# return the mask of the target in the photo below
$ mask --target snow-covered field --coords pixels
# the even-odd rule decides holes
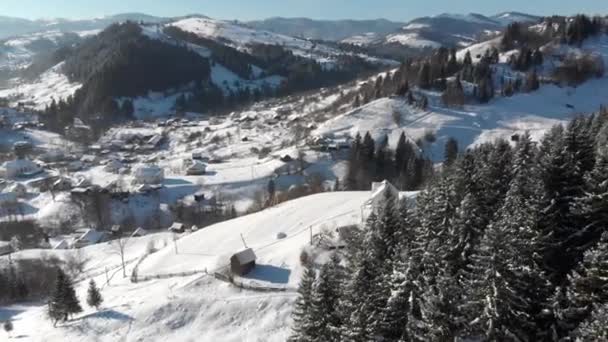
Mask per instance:
[[[0,308],[0,319],[12,318],[15,326],[13,334],[29,341],[165,341],[169,340],[190,341],[285,341],[290,332],[290,315],[296,287],[302,272],[299,257],[302,250],[309,247],[311,233],[315,236],[322,232],[334,232],[337,227],[361,223],[365,203],[370,197],[371,192],[334,192],[310,196],[284,203],[261,212],[211,226],[189,235],[184,235],[174,244],[169,234],[161,233],[135,239],[127,245],[127,260],[133,260],[143,255],[147,245],[152,241],[160,250],[144,259],[139,268],[139,277],[204,270],[211,273],[220,266],[225,266],[232,254],[244,248],[243,241],[257,254],[257,265],[254,271],[238,281],[248,285],[274,288],[266,293],[242,289],[203,273],[190,276],[151,280],[134,283],[122,277],[118,255],[109,243],[83,248],[84,253],[90,260],[83,281],[93,277],[101,286],[105,301],[99,313],[88,309],[71,321],[54,329],[45,316],[45,306],[41,303],[31,303]],[[52,251],[30,250],[14,254],[13,258],[37,258],[42,253],[65,255],[70,251]],[[77,283],[77,294],[81,300],[85,298],[87,282]],[[322,250],[313,249],[312,256],[322,262],[326,256]],[[105,268],[110,268],[110,284],[106,285]],[[135,264],[131,261],[127,267],[130,274]],[[286,233],[285,238],[278,238],[277,233]],[[404,193],[410,198],[416,193]]]
[[[10,105],[15,107],[20,103],[24,103],[29,107],[38,110],[42,110],[54,100],[58,101],[74,94],[82,85],[78,83],[70,82],[67,77],[61,72],[62,62],[39,76],[37,80],[30,82],[24,82],[20,80],[15,80],[16,84],[10,88],[0,90],[0,98],[6,98],[10,100]]]

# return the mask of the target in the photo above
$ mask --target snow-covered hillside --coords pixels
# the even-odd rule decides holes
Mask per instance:
[[[38,110],[42,110],[54,100],[58,101],[74,94],[82,85],[78,83],[70,82],[66,75],[61,72],[62,62],[42,74],[35,81],[25,82],[18,80],[10,87],[6,89],[0,90],[0,98],[7,98],[11,107],[17,107],[18,103],[22,103],[28,107]]]
[[[362,207],[370,196],[370,192],[336,192],[311,196],[285,203],[258,213],[221,223],[182,237],[174,243],[166,234],[155,234],[135,239],[127,245],[127,259],[132,260],[142,255],[150,241],[160,250],[146,258],[139,267],[139,277],[184,272],[200,272],[189,276],[170,276],[166,279],[155,279],[134,283],[122,278],[118,256],[109,243],[83,248],[85,255],[91,259],[82,282],[77,285],[77,296],[84,299],[89,277],[93,278],[101,285],[105,301],[100,311],[88,309],[73,320],[56,328],[46,319],[44,303],[31,303],[0,308],[0,319],[12,318],[15,326],[13,336],[22,336],[29,341],[117,341],[165,341],[169,340],[190,341],[285,341],[290,333],[292,303],[296,295],[295,291],[302,269],[299,257],[303,248],[309,248],[311,231],[314,236],[322,232],[335,233],[336,228],[361,222]],[[257,256],[257,267],[253,272],[237,281],[249,286],[275,289],[263,292],[241,289],[212,276],[214,270],[225,265],[232,254],[244,248],[241,234],[248,247],[252,247]],[[42,253],[62,255],[70,252],[38,251],[31,250],[14,254],[12,258],[34,258]],[[310,249],[311,255],[320,263],[327,257],[321,248]],[[110,284],[106,285],[105,268],[110,269]],[[129,275],[136,263],[129,261],[128,268]],[[277,238],[278,233],[286,234],[285,238]],[[404,193],[410,198],[416,193]]]
[[[486,38],[498,34],[509,24],[516,21],[527,23],[533,23],[539,21],[540,17],[525,14],[516,12],[506,12],[493,16],[486,16],[479,14],[472,13],[468,14],[456,14],[446,13],[434,16],[418,18],[413,20],[396,32],[387,35],[383,38],[383,42],[387,44],[398,44],[412,48],[436,48],[442,46],[461,48],[482,41]],[[378,44],[377,40],[369,43]]]
[[[290,50],[296,55],[308,58],[312,58],[326,67],[331,67],[335,66],[335,58],[344,52],[331,47],[308,40],[284,35],[276,33],[253,29],[236,23],[208,18],[200,18],[199,17],[185,19],[174,22],[168,25],[175,26],[187,32],[190,32],[203,37],[226,42],[236,48],[243,50],[247,50],[250,44],[280,45]],[[372,62],[385,64],[394,65],[394,61],[375,58],[364,55],[359,55]]]
[[[582,113],[592,113],[607,103],[608,85],[608,76],[591,79],[577,87],[559,86],[552,84],[543,84],[539,90],[531,93],[518,93],[511,97],[502,97],[498,96],[487,104],[469,104],[460,109],[447,108],[442,102],[440,92],[430,91],[422,91],[429,98],[430,106],[426,111],[407,105],[405,99],[395,97],[380,99],[331,119],[320,125],[312,134],[334,137],[354,136],[358,132],[362,134],[368,130],[376,139],[387,135],[390,143],[395,145],[402,130],[413,140],[424,137],[426,132],[435,132],[438,141],[424,150],[435,160],[441,160],[443,153],[443,143],[450,137],[455,137],[465,147],[501,138],[509,140],[512,135],[529,131],[534,140],[540,138],[544,132],[556,124],[565,122]],[[603,57],[604,63],[608,63],[608,35],[602,35],[585,41],[580,48],[560,45],[556,47],[551,44],[544,48],[552,50],[554,55],[547,59],[541,71],[547,75],[558,62],[560,56],[590,52]],[[499,44],[499,38],[460,50],[457,54],[459,59],[463,58],[466,51],[470,51],[475,62],[488,49]],[[501,55],[501,62],[506,63],[506,56],[512,52]],[[392,113],[400,113],[399,124]],[[503,63],[496,68],[506,68]]]

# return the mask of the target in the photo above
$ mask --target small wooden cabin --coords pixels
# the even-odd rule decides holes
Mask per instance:
[[[254,269],[256,264],[256,256],[254,252],[250,247],[233,255],[230,260],[231,273],[235,275],[242,276],[246,275]]]

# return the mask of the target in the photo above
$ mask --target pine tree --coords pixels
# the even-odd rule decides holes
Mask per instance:
[[[468,276],[469,282],[467,303],[469,320],[475,322],[470,332],[474,336],[483,336],[489,340],[533,340],[538,330],[535,321],[543,308],[539,305],[546,299],[549,286],[536,257],[540,239],[536,228],[540,194],[534,161],[535,156],[533,146],[527,134],[519,141],[514,162],[514,176],[504,204],[497,214],[497,220],[489,226],[478,250],[473,257],[473,263]]]
[[[457,159],[459,150],[458,145],[458,141],[452,137],[450,137],[447,141],[445,145],[444,152],[444,160],[443,164],[445,168],[449,168],[452,164],[453,165],[456,160]]]
[[[68,321],[69,316],[82,311],[74,289],[70,279],[61,269],[58,269],[55,287],[48,303],[48,311],[49,317],[53,320],[54,326],[59,320]]]
[[[432,83],[431,76],[431,67],[429,63],[428,62],[424,62],[421,67],[419,71],[418,77],[418,81],[417,83],[420,88],[424,89],[428,89],[430,88]]]
[[[576,330],[574,334],[576,341],[585,342],[605,341],[608,340],[608,305],[604,304],[605,305],[597,305],[589,319],[582,323],[580,327]]]
[[[608,233],[605,233],[600,243],[594,248],[587,251],[582,262],[568,278],[569,286],[562,295],[562,301],[554,300],[558,305],[556,308],[556,321],[555,326],[559,328],[558,332],[561,337],[567,336],[573,328],[577,326],[591,314],[594,305],[608,304],[608,288],[605,281],[608,277]]]
[[[528,74],[526,81],[526,90],[530,92],[537,90],[540,88],[540,84],[536,70],[533,70],[532,72]]]
[[[9,319],[7,319],[3,324],[3,328],[8,335],[10,336],[10,335],[14,328],[12,321]]]
[[[343,275],[342,268],[339,257],[334,253],[329,262],[322,266],[319,276],[314,285],[312,295],[311,311],[314,322],[314,329],[317,336],[312,341],[325,342],[337,342],[341,341],[341,333],[343,318],[339,307],[340,291],[342,287]]]
[[[558,285],[581,259],[583,251],[579,248],[589,242],[580,239],[580,229],[585,225],[580,216],[576,216],[574,205],[576,199],[582,197],[584,192],[584,174],[593,168],[593,160],[589,155],[593,156],[593,144],[588,134],[587,125],[583,125],[581,120],[575,119],[569,125],[563,137],[549,137],[549,141],[543,142],[542,152],[548,151],[541,161],[543,169],[543,195],[541,213],[543,214],[539,218],[539,227],[541,231],[544,248],[543,253],[547,272],[552,276],[552,282]]]
[[[578,235],[582,244],[592,244],[598,241],[602,233],[608,225],[608,149],[601,147],[597,153],[597,158],[593,170],[586,175],[585,180],[585,189],[583,195],[575,199],[574,208],[575,213],[584,224]]]
[[[94,307],[99,310],[99,306],[103,303],[103,299],[99,290],[96,285],[95,281],[92,278],[89,283],[89,285],[87,295],[87,303],[90,307]]]
[[[400,261],[396,263],[393,273],[390,276],[390,284],[391,294],[387,302],[386,308],[383,312],[380,324],[381,328],[380,334],[384,341],[390,342],[393,341],[398,341],[404,336],[408,321],[408,315],[410,311],[410,301],[411,293],[415,285],[413,273],[412,260],[411,258],[406,261]]]
[[[298,297],[295,303],[292,315],[294,322],[293,329],[293,333],[290,339],[291,341],[306,342],[313,341],[316,336],[315,323],[313,318],[312,305],[313,286],[316,278],[316,274],[310,263],[307,263],[301,280],[298,289]]]

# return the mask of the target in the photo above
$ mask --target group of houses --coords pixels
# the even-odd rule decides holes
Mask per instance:
[[[120,226],[114,226],[108,231],[102,231],[94,229],[85,229],[77,231],[77,235],[72,238],[61,239],[54,244],[53,249],[64,249],[81,248],[109,241],[113,236],[121,233]],[[139,237],[147,235],[148,233],[144,228],[139,227],[128,236],[133,237]]]

